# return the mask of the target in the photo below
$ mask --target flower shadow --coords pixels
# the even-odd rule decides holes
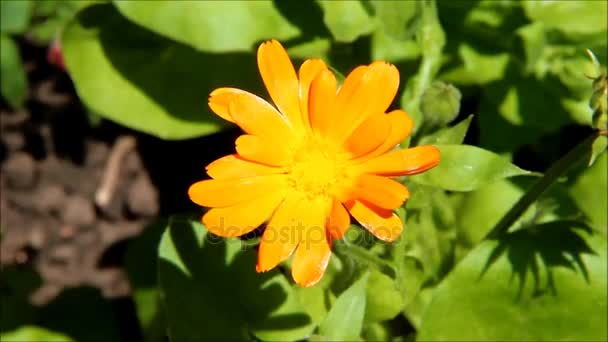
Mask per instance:
[[[161,257],[159,261],[160,282],[164,297],[169,321],[169,335],[175,340],[199,340],[203,338],[213,340],[238,340],[249,339],[253,335],[260,336],[268,332],[285,331],[300,329],[306,330],[311,324],[310,317],[300,312],[289,310],[294,298],[289,298],[289,283],[276,272],[257,274],[255,270],[255,251],[251,250],[242,251],[236,240],[211,240],[212,235],[201,231],[202,227],[189,220],[173,219],[164,239],[171,240],[172,248],[167,248],[167,243],[161,244]],[[170,252],[163,254],[163,249],[167,250],[174,249],[175,256]],[[193,327],[205,327],[201,337],[201,330]]]
[[[505,254],[512,268],[511,282],[516,278],[519,284],[517,299],[521,299],[528,277],[532,275],[533,287],[532,296],[536,297],[549,294],[557,297],[559,290],[555,281],[554,272],[557,267],[565,267],[581,275],[589,284],[589,272],[583,260],[583,254],[595,255],[596,254],[585,240],[582,234],[594,234],[589,227],[580,222],[563,220],[540,224],[535,226],[510,233],[500,239],[498,244],[492,252],[480,274],[481,279],[497,260]]]

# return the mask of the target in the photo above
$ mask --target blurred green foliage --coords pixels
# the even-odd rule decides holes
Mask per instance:
[[[403,179],[413,195],[399,213],[406,220],[403,236],[394,244],[377,243],[369,234],[353,224],[344,241],[338,241],[326,275],[316,287],[299,289],[284,275],[289,265],[261,275],[255,273],[255,251],[240,239],[221,240],[210,235],[201,224],[185,217],[171,220],[161,238],[164,221],[131,246],[127,263],[145,341],[162,341],[166,330],[172,342],[206,338],[276,340],[413,340],[606,340],[606,231],[608,224],[606,136],[596,139],[593,166],[576,165],[512,224],[507,235],[492,241],[482,240],[539,177],[513,164],[513,157],[532,150],[525,161],[539,172],[560,157],[559,141],[576,144],[572,128],[592,130],[594,104],[606,99],[592,82],[606,72],[586,56],[586,48],[595,52],[600,65],[606,65],[608,8],[606,1],[426,0],[398,1],[372,0],[348,1],[114,1],[82,3],[76,15],[53,15],[60,11],[42,0],[20,5],[2,0],[2,95],[14,108],[24,103],[26,86],[15,38],[35,32],[30,16],[55,17],[59,27],[67,69],[83,102],[100,116],[136,130],[167,139],[184,139],[215,133],[227,127],[208,110],[205,100],[212,89],[228,86],[241,88],[266,97],[257,71],[255,51],[261,40],[280,38],[297,65],[305,58],[320,57],[344,75],[357,65],[381,58],[397,65],[401,74],[401,88],[395,106],[407,110],[415,120],[415,134],[401,145],[436,144],[443,153],[440,165],[428,173]],[[12,322],[9,330],[39,322],[26,311]],[[44,325],[77,340],[83,333],[60,326]],[[112,323],[100,328],[110,340],[116,334]]]

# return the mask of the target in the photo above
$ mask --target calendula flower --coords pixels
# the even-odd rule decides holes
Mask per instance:
[[[389,177],[417,174],[433,167],[439,163],[439,152],[434,146],[421,146],[408,149],[392,149],[410,134],[413,124],[411,119],[402,109],[385,113],[396,95],[399,83],[399,73],[393,65],[381,61],[355,68],[339,88],[335,76],[321,59],[309,59],[302,64],[297,75],[286,52],[278,41],[264,42],[258,49],[257,60],[260,73],[274,105],[255,95],[236,88],[219,88],[210,93],[209,106],[217,115],[241,127],[245,133],[236,140],[236,154],[226,156],[209,164],[206,169],[212,179],[200,181],[191,186],[188,193],[192,201],[201,206],[211,207],[201,219],[209,231],[223,237],[240,237],[267,222],[259,247],[257,272],[269,271],[294,253],[291,269],[293,278],[300,286],[312,286],[322,278],[331,254],[330,244],[333,240],[342,238],[350,224],[350,215],[380,240],[394,241],[403,230],[403,224],[393,210],[401,206],[409,196],[408,188]]]

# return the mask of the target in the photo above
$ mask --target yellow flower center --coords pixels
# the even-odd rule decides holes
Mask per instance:
[[[295,149],[292,163],[288,166],[287,171],[290,187],[310,198],[315,198],[320,196],[329,197],[334,197],[352,181],[353,177],[348,167],[349,155],[342,149],[337,147],[333,144],[319,137],[313,136],[309,136]]]

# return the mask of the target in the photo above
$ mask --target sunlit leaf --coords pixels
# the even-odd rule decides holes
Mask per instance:
[[[259,1],[199,1],[195,0],[179,1],[164,0],[146,1],[133,1],[115,0],[115,4],[122,14],[134,22],[152,31],[205,52],[251,51],[259,41],[273,38],[283,40],[298,37],[299,30],[283,17],[272,2],[267,0]]]
[[[469,115],[467,118],[461,121],[452,127],[444,128],[434,133],[425,136],[420,139],[419,145],[432,144],[462,144],[471,122],[473,115]]]
[[[606,31],[608,23],[608,3],[604,1],[597,1],[576,0],[572,1],[526,1],[522,2],[522,6],[527,16],[534,21],[541,21],[545,26],[567,32],[578,33],[589,33]]]
[[[253,334],[263,340],[298,340],[311,335],[314,326],[310,318],[303,309],[296,294],[285,277],[277,270],[260,274],[255,271],[256,251],[243,245],[238,239],[221,239],[210,234],[200,223],[178,218],[174,218],[163,236],[159,249],[159,276],[162,296],[165,305],[169,337],[174,341],[207,340],[242,340]]]
[[[471,191],[485,184],[501,179],[521,175],[526,175],[531,173],[514,165],[507,160],[491,152],[478,147],[467,145],[436,145],[441,152],[441,157],[439,165],[427,172],[409,178],[413,181],[422,184],[429,185],[452,191]]]
[[[402,296],[396,285],[395,280],[378,270],[372,270],[368,279],[367,292],[366,298],[367,298],[365,314],[365,322],[371,322],[388,320],[394,318],[403,308]]]
[[[604,153],[596,159],[594,164],[579,175],[570,189],[569,192],[582,212],[587,216],[590,221],[592,227],[606,234],[608,227],[608,199],[606,195],[606,189],[608,189],[608,175],[606,171],[608,168],[608,154]]]
[[[27,28],[31,17],[32,1],[28,0],[4,0],[0,2],[0,33],[9,33],[16,34],[24,32]]]
[[[417,338],[422,341],[489,340],[607,340],[607,260],[605,235],[591,234],[575,223],[562,221],[550,223],[509,234],[500,240],[483,242],[464,259],[433,292],[433,299],[422,319]]]
[[[366,307],[366,289],[369,277],[369,273],[365,273],[362,277],[355,282],[337,298],[324,321],[319,325],[319,333],[328,340],[359,340],[361,334]]]
[[[23,326],[13,331],[7,332],[0,334],[0,340],[9,342],[31,342],[35,341],[54,342],[70,342],[74,340],[69,337],[58,332],[48,330],[41,327],[26,325],[28,326]]]
[[[323,20],[336,41],[343,42],[351,42],[363,35],[368,34],[373,30],[373,21],[365,10],[360,1],[317,1],[324,13]]]

